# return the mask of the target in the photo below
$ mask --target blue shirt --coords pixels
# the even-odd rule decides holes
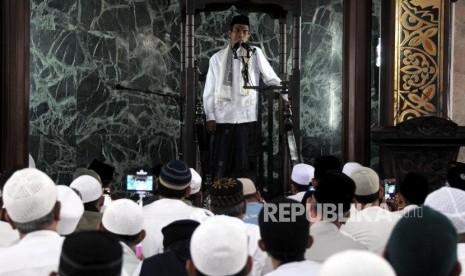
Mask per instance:
[[[258,217],[259,213],[263,206],[263,204],[258,202],[248,202],[247,204],[247,208],[246,213],[243,220],[246,224],[247,223],[258,225]]]

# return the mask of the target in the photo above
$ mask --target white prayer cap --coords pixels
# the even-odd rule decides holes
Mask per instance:
[[[362,165],[356,162],[347,162],[343,167],[342,172],[348,176],[350,176],[354,170],[355,170],[359,168],[364,167]]]
[[[30,153],[29,156],[29,160],[28,164],[29,163],[28,167],[31,168],[36,168],[36,165],[34,159],[31,155]]]
[[[3,195],[4,207],[13,221],[19,223],[23,223],[30,222],[43,217],[50,213],[53,209],[57,200],[57,192],[55,183],[50,177],[43,172],[33,168],[27,168],[15,172],[7,181],[3,190]]]
[[[366,196],[374,194],[378,192],[380,187],[379,184],[379,176],[375,171],[370,168],[366,167],[362,167],[353,171],[350,176],[355,183],[356,188],[355,191],[355,195],[360,196]]]
[[[195,267],[204,274],[213,276],[222,275],[234,275],[241,271],[246,265],[248,254],[247,238],[245,225],[241,220],[237,218],[222,215],[212,217],[199,225],[194,232],[191,239],[190,247],[191,257]]]
[[[192,168],[190,168],[191,174],[192,175],[190,187],[191,187],[191,191],[190,194],[194,194],[199,192],[201,188],[202,179],[200,175]]]
[[[350,276],[369,276],[373,275],[382,276],[396,276],[395,272],[391,265],[386,260],[372,252],[363,250],[347,250],[335,254],[329,257],[322,265],[317,276],[337,276],[341,275]]]
[[[292,170],[291,177],[292,181],[293,181],[298,184],[303,185],[309,185],[312,180],[314,176],[314,167],[310,165],[302,163],[295,165]]]
[[[252,181],[251,179],[247,178],[238,178],[238,180],[242,183],[243,189],[243,194],[244,196],[248,195],[252,195],[256,193],[257,190],[256,189],[255,185]]]
[[[459,234],[465,233],[465,191],[456,188],[448,187],[443,187],[427,195],[425,200],[424,205],[432,208],[446,216],[452,223],[456,229]]]
[[[84,212],[84,207],[81,199],[75,191],[69,187],[65,185],[57,185],[57,197],[61,204],[60,215],[60,219],[57,226],[57,232],[61,235],[68,235],[74,232]]]
[[[139,234],[143,228],[144,221],[142,207],[133,201],[129,199],[119,199],[110,203],[103,214],[102,223],[105,229],[115,234],[120,235],[125,235],[129,236]]]
[[[70,185],[71,188],[73,188],[77,189],[80,193],[82,198],[82,202],[85,203],[97,200],[101,197],[103,192],[101,183],[95,178],[89,175],[82,175],[75,179]]]

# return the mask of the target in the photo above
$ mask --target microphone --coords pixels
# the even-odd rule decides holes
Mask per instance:
[[[125,87],[120,84],[116,84],[114,87],[115,90],[128,90],[127,87]]]
[[[252,51],[252,49],[249,44],[248,44],[244,42],[245,43],[241,43],[241,45],[244,49],[248,51]]]
[[[237,53],[237,49],[239,48],[241,43],[240,42],[236,42],[233,46],[232,48],[233,56],[234,59],[238,59]]]
[[[256,49],[251,47],[248,43],[243,42],[242,44],[241,42],[241,47],[245,49],[246,51],[246,58],[250,58],[254,53],[255,55],[255,51]]]
[[[236,42],[233,47],[233,51],[236,52],[237,50],[241,45],[241,43],[240,42]]]

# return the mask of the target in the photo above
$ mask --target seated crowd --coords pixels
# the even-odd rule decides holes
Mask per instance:
[[[293,167],[290,178],[290,196],[277,196],[265,203],[255,182],[249,178],[223,178],[215,180],[207,187],[202,187],[202,177],[183,161],[173,160],[158,168],[155,179],[155,194],[149,198],[136,200],[124,198],[112,200],[105,192],[109,189],[114,169],[109,165],[94,161],[89,168],[77,170],[70,185],[56,185],[48,175],[35,168],[13,169],[0,176],[1,199],[0,205],[0,275],[125,275],[319,275],[461,275],[465,259],[465,165],[458,163],[450,169],[443,187],[431,192],[427,179],[415,172],[409,172],[395,187],[395,199],[391,198],[377,172],[354,162],[342,165],[335,156],[316,157],[314,165],[298,164]]]

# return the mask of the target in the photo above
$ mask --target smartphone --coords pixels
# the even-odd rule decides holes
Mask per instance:
[[[396,180],[392,178],[390,179],[385,179],[384,182],[384,196],[386,200],[393,200],[395,199],[396,187]]]
[[[154,176],[152,175],[148,175],[129,174],[126,178],[126,189],[129,191],[140,191],[149,192],[153,191],[154,185]]]

